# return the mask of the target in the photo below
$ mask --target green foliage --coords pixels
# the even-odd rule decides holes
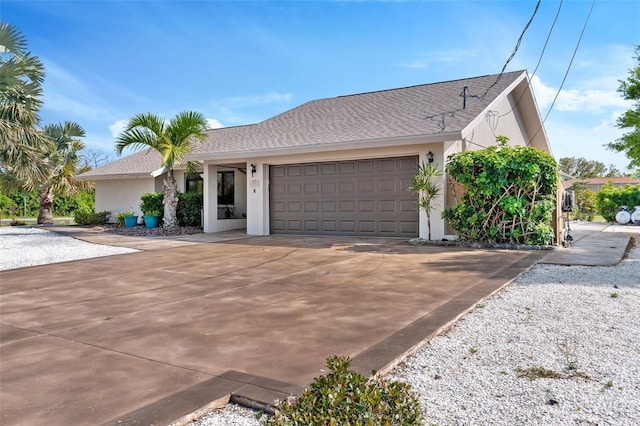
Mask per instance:
[[[146,193],[142,195],[141,200],[140,208],[144,216],[157,216],[161,217],[163,210],[163,194],[158,192],[153,192],[151,193]]]
[[[601,188],[596,197],[596,206],[599,214],[603,216],[606,221],[611,222],[615,221],[615,217],[618,211],[620,206],[628,206],[632,212],[635,205],[640,205],[640,185],[626,185],[623,187],[615,187],[612,183],[608,183]]]
[[[548,244],[554,235],[551,225],[552,213],[555,208],[558,176],[557,165],[552,156],[536,148],[519,146],[511,147],[501,142],[501,146],[494,146],[481,150],[463,152],[450,156],[447,170],[453,179],[464,186],[466,190],[460,202],[444,211],[443,216],[457,232],[461,239],[489,243]]]
[[[182,226],[201,226],[201,211],[203,207],[203,194],[199,193],[178,193],[177,215],[178,223]]]
[[[611,149],[620,152],[624,152],[630,160],[630,167],[640,167],[640,44],[635,48],[637,64],[636,67],[629,70],[627,80],[621,81],[618,90],[622,95],[624,99],[635,101],[633,106],[618,118],[617,125],[620,129],[626,129],[630,130],[619,139],[607,145]]]
[[[582,157],[578,158],[572,157],[561,157],[559,161],[560,170],[568,174],[577,178],[600,177],[607,175],[615,169],[613,165],[609,168],[609,172],[607,172],[607,168],[605,164],[599,161],[591,161]]]
[[[577,209],[572,212],[572,219],[592,221],[597,213],[596,203],[597,193],[587,188],[585,184],[579,182],[572,185],[570,189],[574,191],[577,205]]]
[[[99,212],[85,211],[79,210],[74,213],[74,220],[76,224],[83,225],[98,225],[107,223],[111,213],[108,211]]]
[[[72,195],[65,195],[61,193],[56,193],[53,202],[53,212],[56,217],[72,216],[78,211],[90,212],[95,210],[95,196],[93,187],[87,189],[83,189]],[[24,193],[18,190],[14,190],[4,194],[0,194],[0,214],[4,217],[24,217]],[[34,217],[38,216],[40,204],[37,189],[26,193],[27,217]],[[3,203],[7,204],[4,207]]]
[[[13,199],[4,194],[0,194],[0,217],[16,217],[19,210],[18,206]]]
[[[379,378],[369,379],[360,374],[349,370],[350,364],[349,358],[335,356],[327,360],[327,367],[332,371],[325,376],[317,377],[309,388],[296,400],[283,401],[278,406],[275,416],[267,420],[266,424],[271,426],[328,425],[344,426],[353,425],[369,426],[380,425],[419,425],[422,420],[417,400],[412,393],[409,385],[397,381],[389,382]]]
[[[120,212],[116,214],[116,224],[120,226],[124,226],[124,218],[127,217],[131,217],[135,215],[133,211],[123,211],[125,212]]]

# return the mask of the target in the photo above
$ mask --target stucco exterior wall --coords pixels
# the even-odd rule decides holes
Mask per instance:
[[[111,211],[110,222],[114,222],[117,213],[127,211],[133,211],[136,215],[141,216],[140,206],[142,194],[155,191],[155,179],[151,177],[147,178],[106,180],[99,180],[95,182],[96,196],[96,212],[105,211]]]
[[[496,136],[505,136],[509,138],[509,144],[513,146],[518,145],[526,145],[530,139],[520,114],[519,109],[515,107],[517,99],[515,99],[510,95],[493,105],[486,111],[484,115],[477,118],[463,135],[466,145],[465,150],[479,150],[489,146],[496,145]]]

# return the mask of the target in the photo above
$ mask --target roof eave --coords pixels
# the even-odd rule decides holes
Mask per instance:
[[[264,157],[326,152],[369,148],[377,148],[398,145],[414,145],[439,142],[461,140],[461,132],[459,131],[431,134],[415,135],[399,137],[360,140],[322,144],[315,144],[290,147],[284,147],[250,150],[231,151],[223,153],[210,152],[186,155],[186,160],[191,161],[223,160],[230,159]]]
[[[125,179],[136,179],[147,178],[152,179],[156,177],[150,173],[127,173],[123,174],[114,174],[92,175],[84,176],[82,175],[76,176],[72,179],[79,181],[97,181],[102,180]]]

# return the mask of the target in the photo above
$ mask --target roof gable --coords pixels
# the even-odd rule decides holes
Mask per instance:
[[[91,170],[76,177],[76,179],[81,180],[107,179],[114,178],[137,177],[147,177],[151,178],[153,173],[162,168],[162,156],[155,150],[151,149],[147,149],[128,156],[124,157],[105,165]]]
[[[248,156],[257,153],[264,155],[282,150],[314,148],[324,150],[343,144],[362,144],[366,146],[373,141],[384,141],[415,137],[436,137],[440,140],[459,140],[462,131],[474,121],[499,97],[504,96],[514,82],[521,81],[527,71],[516,71],[498,74],[322,99],[311,101],[256,124],[208,130],[204,143],[195,146],[191,154],[187,155],[187,161],[196,160]],[[155,150],[144,150],[78,176],[77,180],[90,180],[135,177],[150,177],[161,168],[161,157]],[[463,91],[466,86],[467,97],[463,97]]]
[[[498,75],[492,75],[337,97],[311,101],[262,122],[252,125],[209,130],[204,143],[195,147],[190,158],[200,158],[209,155],[328,145],[371,140],[454,133],[459,133],[480,114],[517,79],[526,71],[517,71]],[[462,94],[464,86],[468,87],[465,108]]]

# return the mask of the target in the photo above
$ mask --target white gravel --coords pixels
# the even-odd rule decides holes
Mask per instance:
[[[388,377],[411,384],[420,401],[427,425],[640,425],[640,248],[635,248],[623,262],[613,267],[586,267],[547,265],[536,265],[509,286],[478,306],[447,332],[433,339],[391,373]],[[260,425],[253,411],[230,405],[191,424],[193,426]],[[540,378],[532,380],[519,376],[519,371],[542,367],[557,374],[558,378]]]
[[[136,252],[137,250],[128,248],[107,246],[89,243],[39,228],[21,227],[0,227],[0,271],[38,265],[127,253]]]

